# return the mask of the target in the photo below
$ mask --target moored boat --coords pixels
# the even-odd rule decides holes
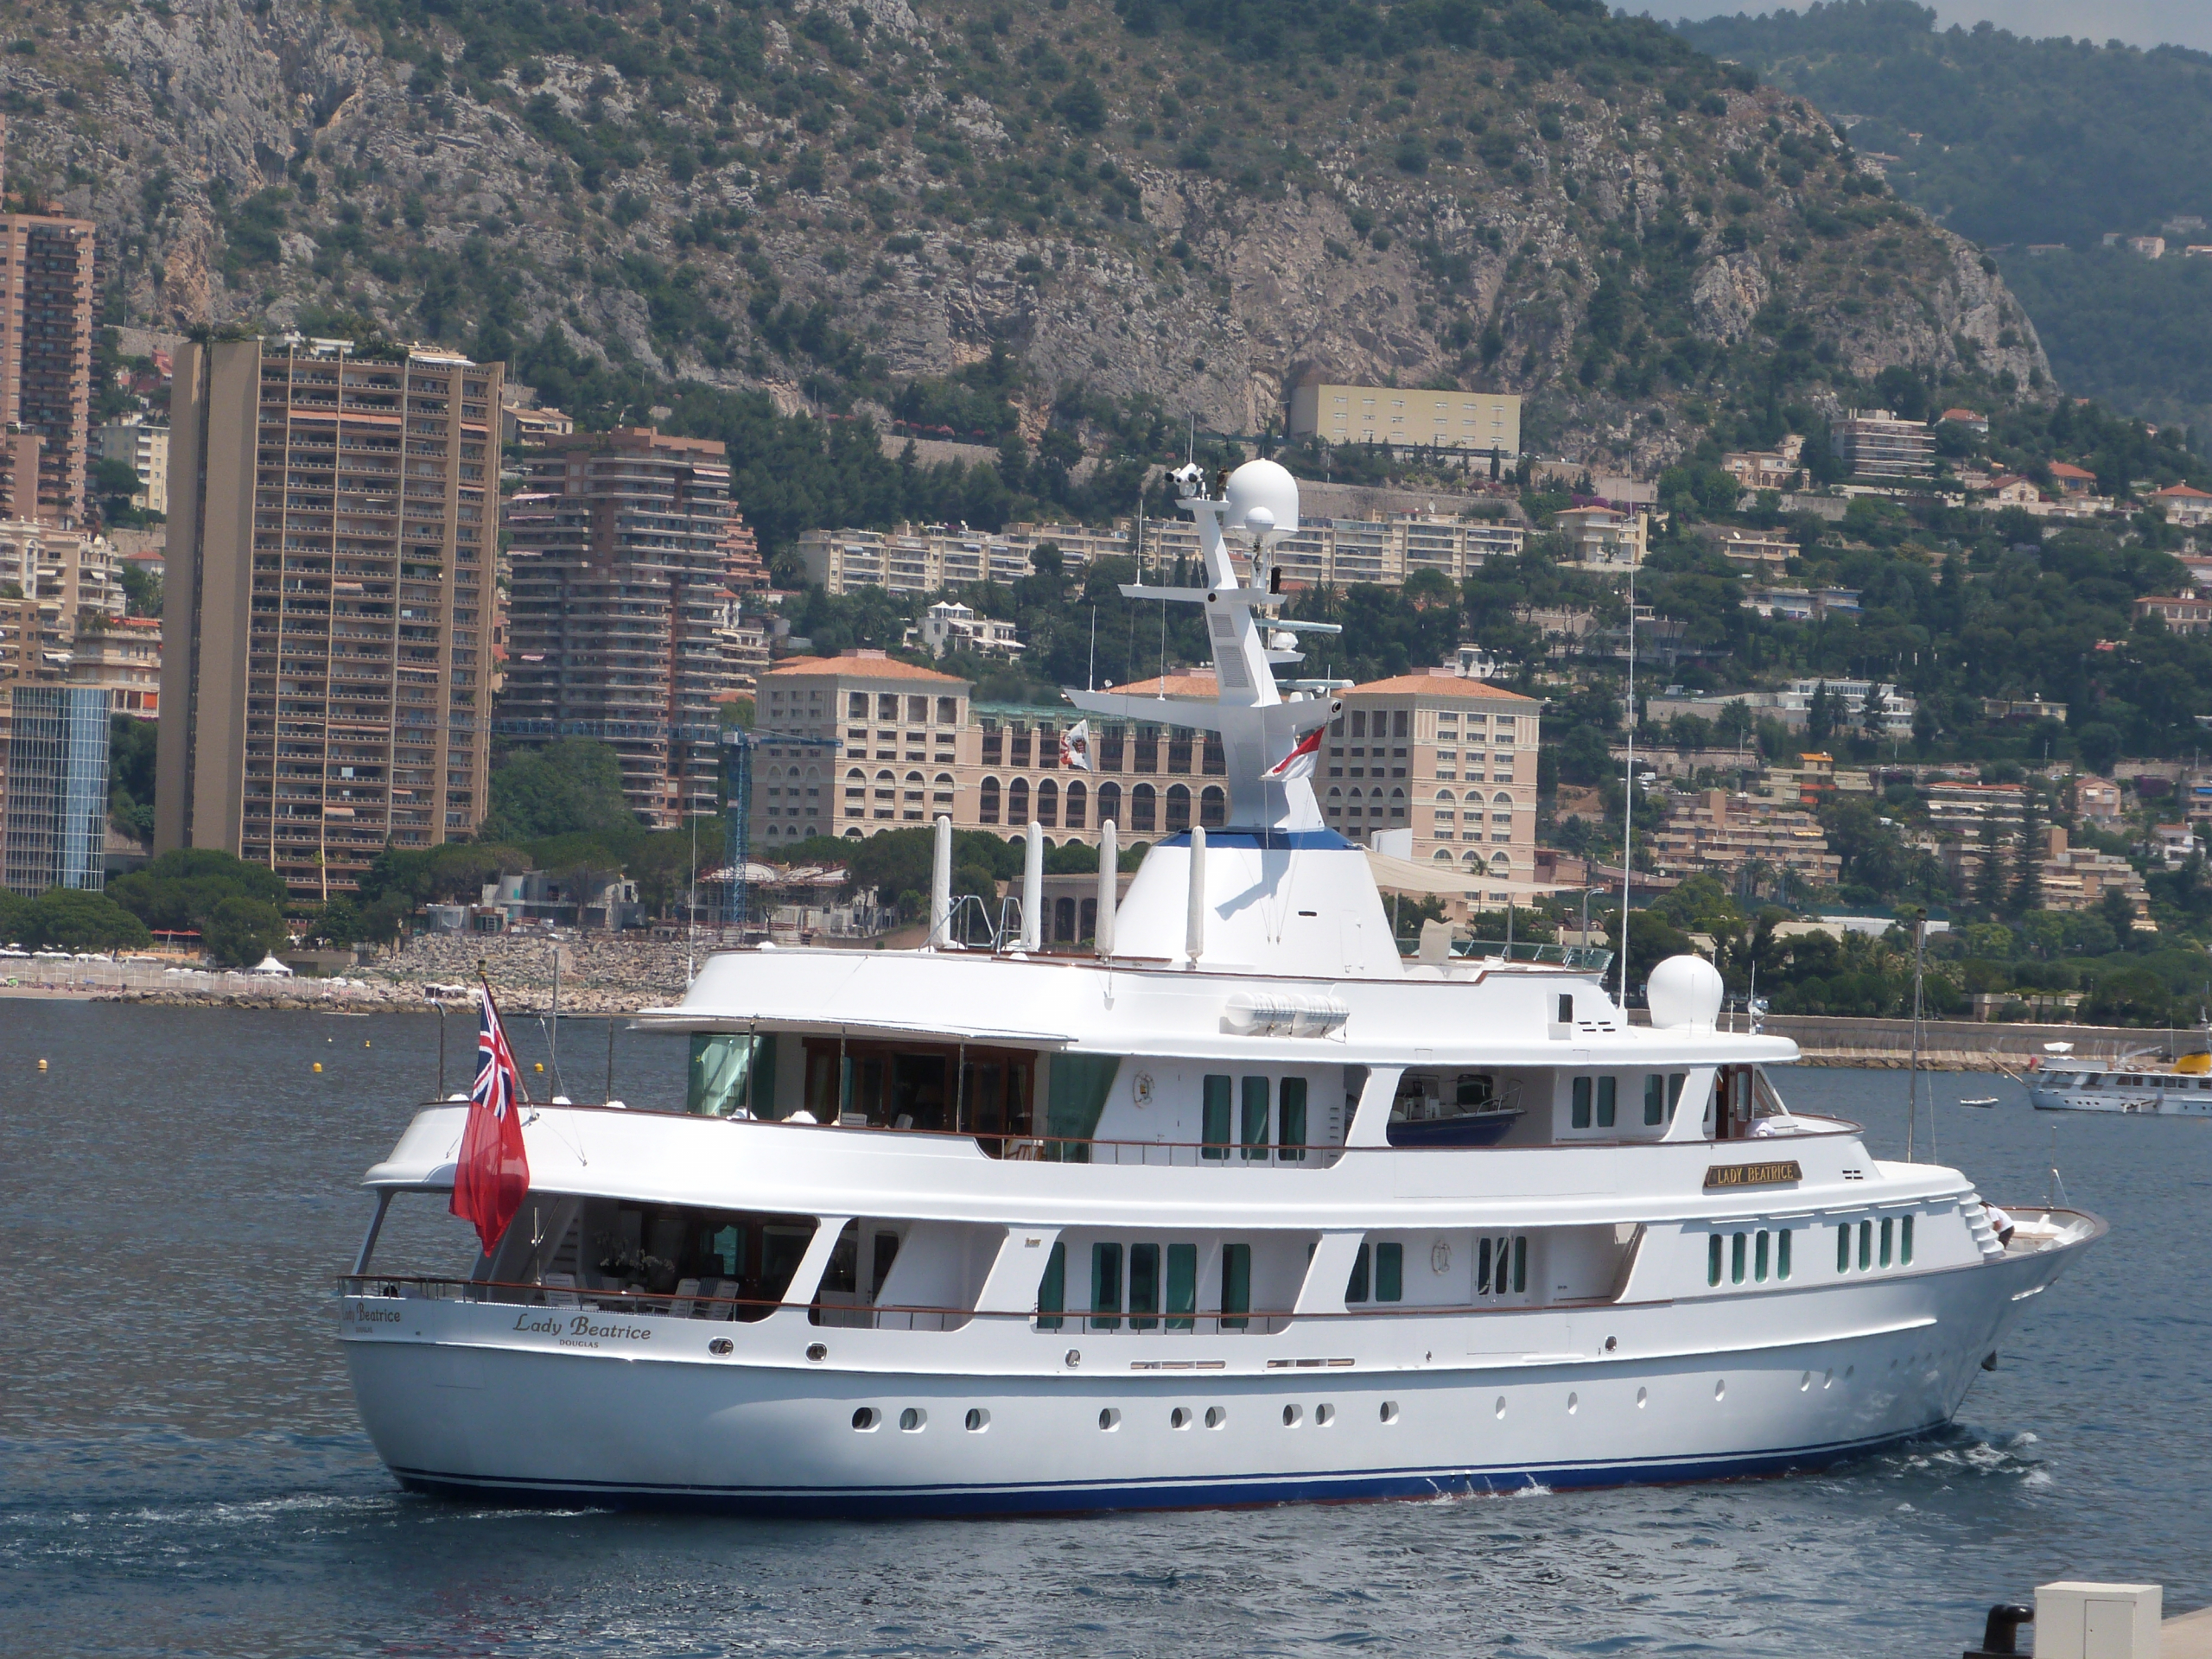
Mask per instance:
[[[975,949],[957,938],[948,823],[941,820],[928,944],[912,952],[747,948],[714,956],[681,1003],[639,1018],[684,1046],[689,1082],[656,1105],[537,1105],[524,1122],[530,1189],[494,1245],[442,1271],[418,1271],[393,1254],[410,1205],[437,1214],[454,1186],[469,1106],[428,1105],[367,1178],[377,1212],[339,1300],[341,1344],[361,1414],[381,1457],[406,1484],[431,1491],[813,1514],[1012,1512],[1352,1498],[1762,1473],[1825,1465],[1943,1424],[2010,1327],[2104,1224],[2082,1211],[2018,1206],[2001,1243],[1974,1184],[1952,1168],[1875,1159],[1856,1124],[1789,1110],[1777,1079],[1798,1053],[1788,1039],[1722,1030],[1719,976],[1694,957],[1662,963],[1649,980],[1650,1026],[1632,1026],[1603,979],[1604,955],[1546,961],[1454,955],[1440,931],[1402,960],[1363,850],[1326,829],[1305,774],[1342,714],[1325,683],[1274,680],[1298,656],[1268,579],[1274,541],[1298,524],[1295,484],[1258,461],[1217,484],[1179,474],[1199,531],[1206,586],[1164,595],[1203,608],[1217,671],[1213,702],[1071,691],[1078,708],[1217,733],[1227,763],[1225,815],[1153,846],[1117,907],[1109,831],[1093,950],[1053,956],[1039,938],[1042,831],[1029,825],[1025,932]]]

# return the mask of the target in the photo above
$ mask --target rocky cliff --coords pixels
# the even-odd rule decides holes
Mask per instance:
[[[1805,105],[1587,0],[1465,0],[1381,14],[1272,1],[1055,1],[1016,10],[981,1],[542,5],[536,0],[457,0],[442,6],[29,2],[24,31],[0,57],[10,184],[99,221],[111,321],[342,327],[349,315],[485,353],[550,344],[715,385],[767,387],[786,408],[866,406],[1005,348],[1025,369],[1031,435],[1071,388],[1158,402],[1223,431],[1261,431],[1300,372],[1530,392],[1532,439],[1598,461],[1662,462],[1783,396],[1833,409],[1884,366],[1984,377],[1996,396],[2046,378],[2035,334],[1986,260],[1888,195]]]

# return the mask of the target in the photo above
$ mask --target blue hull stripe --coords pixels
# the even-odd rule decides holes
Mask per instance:
[[[1255,1506],[1306,1502],[1346,1502],[1507,1494],[1539,1485],[1554,1490],[1768,1477],[1825,1467],[1910,1441],[1942,1426],[1941,1419],[1913,1431],[1869,1440],[1735,1456],[1658,1462],[1624,1461],[1518,1468],[1389,1469],[1318,1475],[1236,1478],[1205,1481],[1066,1483],[803,1491],[608,1482],[511,1480],[396,1467],[393,1471],[410,1490],[475,1500],[501,1497],[516,1502],[663,1509],[798,1518],[951,1516]]]

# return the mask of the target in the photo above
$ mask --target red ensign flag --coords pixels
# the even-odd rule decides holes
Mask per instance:
[[[479,1053],[480,1060],[456,1168],[450,1212],[474,1224],[486,1255],[492,1253],[517,1212],[529,1187],[529,1170],[518,1109],[526,1097],[487,985],[483,988]]]

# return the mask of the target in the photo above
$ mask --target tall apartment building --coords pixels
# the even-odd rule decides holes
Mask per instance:
[[[50,214],[0,213],[0,516],[73,524],[84,511],[90,416],[95,283],[95,227],[91,221]],[[0,124],[0,168],[4,168],[4,124]]]
[[[98,891],[103,887],[108,794],[110,694],[96,687],[17,681],[5,688],[10,715],[5,738],[6,790],[0,833],[0,887],[31,897],[54,887]]]
[[[1520,452],[1522,400],[1518,395],[1313,382],[1294,387],[1289,395],[1287,431],[1292,437],[1310,436],[1332,443],[1362,443],[1497,452],[1503,460],[1516,459]]]
[[[768,730],[836,741],[838,749],[765,743],[756,757],[750,831],[755,855],[772,858],[779,844],[825,834],[853,838],[927,823],[948,813],[957,827],[1014,835],[1034,820],[1056,841],[1096,842],[1101,822],[1114,818],[1125,842],[1224,823],[1229,806],[1225,759],[1217,738],[1175,723],[1178,701],[1215,697],[1212,671],[1192,671],[1122,688],[1134,696],[1160,697],[1156,720],[1090,717],[1092,771],[1061,767],[1058,737],[1080,717],[1075,709],[975,704],[971,682],[859,650],[836,658],[787,660],[760,677],[759,723]],[[1362,843],[1381,830],[1412,830],[1415,857],[1498,879],[1533,880],[1540,703],[1501,688],[1442,669],[1357,686],[1348,692],[1313,784],[1330,827]]]
[[[523,463],[531,486],[507,503],[510,584],[507,667],[500,699],[501,733],[524,744],[574,734],[607,742],[620,758],[626,803],[655,829],[716,811],[720,761],[716,696],[730,689],[722,627],[728,613],[732,504],[723,444],[632,428],[552,437]]]
[[[1931,429],[1918,422],[1899,419],[1889,410],[1853,410],[1831,427],[1831,447],[1837,458],[1859,477],[1907,477],[1928,475],[1933,472],[1935,439]]]
[[[289,338],[190,344],[179,356],[175,385],[156,848],[215,847],[275,869],[302,903],[351,896],[382,847],[421,848],[470,836],[488,810],[489,669],[499,396],[505,367],[423,348],[363,350],[348,342]]]

